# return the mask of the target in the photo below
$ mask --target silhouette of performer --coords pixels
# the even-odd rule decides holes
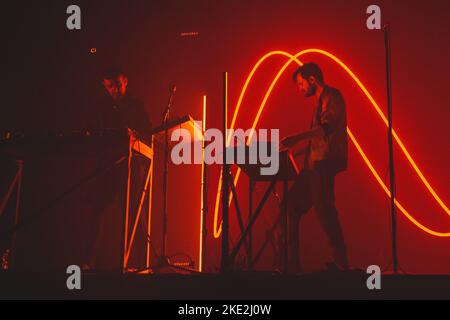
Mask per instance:
[[[91,231],[87,240],[86,269],[115,269],[119,266],[121,250],[120,245],[122,238],[123,218],[126,207],[126,178],[127,170],[125,161],[97,179],[93,184],[91,193],[88,200],[94,212],[90,227]],[[91,128],[94,132],[97,130],[101,131],[116,130],[138,136],[142,140],[148,142],[150,139],[149,135],[151,128],[148,116],[143,103],[131,96],[127,89],[128,81],[126,74],[117,67],[113,67],[104,71],[102,83],[106,93],[104,99],[98,102],[92,110]],[[133,176],[131,187],[133,192],[130,196],[130,204],[135,208],[136,196],[143,186],[146,164],[138,161],[133,166]],[[116,148],[103,148],[99,156],[99,167],[104,167],[116,161],[123,151]]]
[[[293,79],[299,90],[306,97],[313,97],[317,103],[313,113],[310,129],[306,131],[284,138],[281,142],[282,148],[292,148],[303,140],[308,141],[306,147],[295,155],[305,154],[304,168],[299,174],[289,192],[288,212],[289,216],[289,249],[290,271],[297,273],[301,271],[299,256],[299,225],[300,217],[305,214],[313,207],[320,223],[327,236],[330,245],[333,250],[335,266],[341,269],[348,269],[347,252],[340,223],[338,217],[338,212],[335,207],[334,183],[336,174],[345,170],[347,166],[346,106],[342,94],[336,89],[325,84],[322,71],[317,64],[312,62],[303,64],[293,75]]]

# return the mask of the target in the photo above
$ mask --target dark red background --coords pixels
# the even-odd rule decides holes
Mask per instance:
[[[351,67],[386,113],[386,89],[383,33],[366,29],[366,8],[372,1],[204,1],[60,1],[32,3],[22,2],[2,9],[7,37],[3,45],[5,70],[0,125],[1,129],[36,131],[72,130],[83,127],[90,102],[102,92],[100,77],[103,68],[113,63],[122,65],[129,75],[131,91],[145,102],[153,124],[159,124],[171,83],[178,84],[173,113],[180,115],[189,114],[201,120],[202,94],[208,94],[208,127],[221,127],[221,73],[228,70],[230,76],[230,117],[246,76],[255,62],[269,50],[283,50],[293,53],[309,48],[321,48],[335,54]],[[422,171],[445,203],[449,205],[450,156],[448,138],[449,98],[448,83],[450,47],[449,1],[376,1],[382,11],[382,22],[392,24],[393,101],[395,128]],[[355,148],[349,144],[349,170],[337,177],[337,200],[352,266],[362,268],[374,263],[388,269],[390,263],[390,220],[388,199],[358,155]],[[340,89],[346,98],[349,126],[383,178],[388,169],[386,127],[364,96],[346,74],[328,59],[315,55],[307,55],[304,60],[317,62],[322,66],[326,82]],[[170,167],[169,253],[185,252],[197,260],[200,199],[200,166]],[[399,265],[403,271],[413,273],[446,273],[450,271],[449,239],[430,236],[418,229],[399,212],[398,235]],[[260,127],[279,128],[284,136],[307,128],[313,103],[298,95],[290,79],[294,67],[290,67],[275,89],[260,122]],[[450,217],[437,205],[396,146],[397,191],[400,202],[418,219],[431,228],[450,232]],[[312,211],[302,222],[302,254],[305,271],[315,270],[331,259],[330,249]],[[284,62],[284,58],[274,57],[260,69],[246,97],[237,125],[245,129],[250,126],[261,99],[275,72]],[[212,221],[219,166],[212,166],[208,168],[209,204],[207,270],[214,270],[219,264],[219,241],[212,239]],[[161,162],[156,165],[159,170],[154,182],[155,192],[152,236],[159,250],[161,227]],[[82,31],[68,31],[65,26],[65,9],[70,4],[78,4],[82,11]],[[277,201],[272,196],[257,226],[257,244],[276,214]],[[267,269],[271,267],[272,252],[270,248],[258,268]],[[246,208],[246,178],[239,183],[242,206]],[[199,32],[197,37],[181,37],[180,32]],[[236,241],[238,233],[233,222],[232,238]],[[97,54],[89,53],[94,46]]]

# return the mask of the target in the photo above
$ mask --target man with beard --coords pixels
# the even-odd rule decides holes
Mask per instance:
[[[317,103],[313,113],[310,129],[306,131],[287,137],[281,141],[282,148],[292,148],[303,140],[307,140],[307,147],[302,150],[305,155],[304,169],[300,173],[289,192],[289,201],[288,205],[289,223],[290,268],[293,273],[300,273],[299,250],[299,221],[301,216],[305,214],[313,207],[320,223],[327,236],[330,245],[333,250],[335,266],[343,270],[348,269],[348,262],[346,248],[340,223],[338,217],[338,212],[335,207],[334,188],[335,175],[347,169],[347,164],[346,105],[340,91],[325,84],[322,71],[317,64],[312,62],[303,64],[293,75],[293,79],[299,90],[306,97],[312,97]]]

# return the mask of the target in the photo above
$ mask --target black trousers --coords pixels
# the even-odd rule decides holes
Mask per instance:
[[[338,217],[338,212],[335,207],[334,182],[336,173],[327,161],[320,161],[315,163],[314,169],[310,170],[302,170],[293,185],[289,191],[288,213],[289,221],[289,263],[290,271],[296,273],[301,271],[299,255],[299,226],[300,218],[312,208],[314,208],[320,223],[327,236],[329,244],[333,250],[334,259],[336,264],[342,268],[347,269],[348,267],[346,248],[340,223]]]

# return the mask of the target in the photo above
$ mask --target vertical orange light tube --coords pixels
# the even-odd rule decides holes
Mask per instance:
[[[202,129],[202,158],[201,181],[201,205],[200,220],[199,255],[199,267],[198,271],[201,272],[203,271],[203,245],[204,237],[203,233],[204,219],[204,215],[206,210],[204,198],[205,196],[204,192],[205,180],[205,140],[204,136],[206,129],[206,104],[207,98],[205,94],[203,97],[203,106]]]
[[[150,258],[151,252],[150,239],[151,231],[152,211],[152,207],[153,185],[153,173],[154,157],[154,153],[152,156],[149,170],[150,170],[151,174],[149,190],[148,209],[148,215],[147,222],[148,220],[147,229],[147,234],[149,237],[149,239],[147,239],[147,251],[146,264],[146,268],[150,268]],[[150,143],[151,150],[154,150],[154,136],[152,136],[151,139],[151,145]]]

